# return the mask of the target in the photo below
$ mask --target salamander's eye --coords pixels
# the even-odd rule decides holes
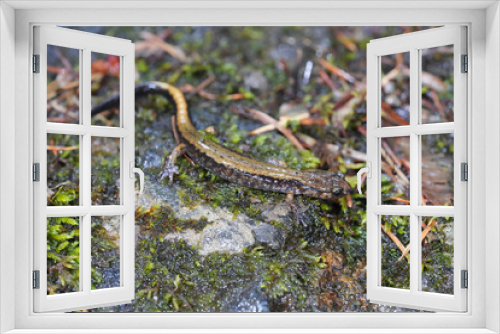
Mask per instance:
[[[341,194],[341,190],[339,189],[337,189],[333,191],[333,194],[336,196],[340,196]]]

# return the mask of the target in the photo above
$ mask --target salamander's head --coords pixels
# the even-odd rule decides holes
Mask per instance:
[[[327,199],[333,199],[343,197],[350,193],[351,188],[348,182],[345,181],[343,173],[330,170],[303,170],[307,177],[307,182],[303,190],[302,194],[308,195],[316,198]]]
[[[333,182],[332,193],[337,197],[342,197],[350,193],[351,189],[351,185],[345,180],[344,175],[342,172],[334,172],[334,173],[336,177],[333,178]]]
[[[351,188],[350,184],[346,181],[345,180],[344,175],[342,172],[338,171],[339,172],[332,172],[332,176],[331,180],[332,184],[332,190],[333,198],[339,198],[344,196],[350,193]]]

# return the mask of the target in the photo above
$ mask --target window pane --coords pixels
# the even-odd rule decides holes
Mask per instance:
[[[406,289],[410,289],[410,220],[408,216],[381,216],[381,222],[383,231],[381,241],[381,270],[382,274],[381,281],[381,286]]]
[[[409,205],[410,193],[410,137],[403,137],[381,138],[381,174],[382,204],[399,205]]]
[[[449,294],[454,294],[454,221],[452,217],[422,217],[422,222],[426,227],[422,226],[422,291]]]
[[[92,258],[92,289],[99,289],[116,287],[120,287],[120,244],[121,216],[104,216],[102,217],[91,217],[91,224],[92,234],[91,238]]]
[[[120,205],[120,138],[92,137],[92,170],[91,187],[92,205]]]
[[[452,122],[454,119],[453,111],[454,81],[454,60],[453,45],[444,46],[426,49],[421,50],[422,72],[421,83],[422,81],[422,116],[422,124],[444,122]]]
[[[441,134],[437,135],[422,135],[422,201],[426,201],[422,204],[440,206],[445,205],[454,206],[454,200],[454,134]]]
[[[410,62],[410,56],[409,52],[404,52],[380,57],[381,63],[381,123],[382,127],[389,126],[394,126],[409,125],[410,111],[410,78],[409,74]]]
[[[47,134],[47,206],[56,206],[79,205],[79,136],[58,134]]]
[[[79,291],[79,236],[80,232],[79,223],[79,218],[75,217],[57,217],[57,218],[47,218],[47,295]]]
[[[116,56],[94,52],[91,52],[91,59],[92,82],[91,91],[91,104],[92,108],[110,97],[120,93],[120,57]],[[120,116],[119,105],[111,110],[107,110],[94,116],[91,121],[91,125],[110,126],[120,127]]]
[[[79,88],[80,50],[52,45],[47,45],[47,121],[52,122],[79,124],[79,105],[80,95]]]

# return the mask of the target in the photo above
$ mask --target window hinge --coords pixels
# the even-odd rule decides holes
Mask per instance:
[[[461,163],[461,181],[468,181],[468,164],[466,163]]]
[[[40,181],[40,164],[38,163],[34,163],[32,173],[33,173],[32,177],[33,181],[38,182]]]
[[[468,73],[468,55],[461,55],[461,73]]]
[[[33,73],[40,73],[40,55],[36,54],[34,54],[33,57]]]
[[[33,286],[32,284],[33,289],[40,289],[40,271],[38,270],[34,270],[33,273]]]
[[[468,271],[466,270],[462,270],[461,273],[461,288],[463,289],[467,289],[468,287]]]

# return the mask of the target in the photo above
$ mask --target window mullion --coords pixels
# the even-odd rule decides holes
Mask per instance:
[[[91,217],[90,213],[91,201],[91,135],[90,131],[91,121],[91,52],[89,48],[84,48],[82,60],[81,90],[82,102],[81,111],[82,123],[86,130],[85,134],[82,137],[82,145],[81,164],[82,168],[80,189],[83,206],[89,210],[82,218],[82,232],[80,247],[81,270],[80,275],[82,281],[81,285],[85,293],[90,293],[91,289]]]
[[[89,209],[83,206],[47,206],[45,210],[47,218],[52,217],[77,217],[83,216],[88,213]]]
[[[421,50],[416,50],[415,54],[417,57],[416,62],[418,65],[417,70],[418,70],[416,94],[415,97],[417,99],[416,104],[418,111],[416,117],[416,122],[413,127],[414,131],[415,145],[417,166],[416,173],[417,188],[415,190],[417,197],[417,202],[414,203],[419,205],[415,209],[424,208],[425,202],[421,200],[423,199],[422,188],[422,135],[426,131],[417,131],[423,128],[422,119],[422,80],[421,76],[422,70],[422,61]],[[415,266],[419,269],[417,270],[418,294],[422,289],[422,218],[421,220],[422,214],[412,210],[417,218],[417,233],[418,241],[416,249],[416,257]],[[454,124],[446,125],[444,124],[435,128],[439,128],[441,132],[446,132],[448,131],[453,132]],[[426,126],[426,129],[432,128],[432,124]]]
[[[84,135],[88,130],[83,126],[78,124],[56,123],[51,122],[47,122],[47,126],[46,130],[48,134],[52,133],[56,134],[77,135]],[[83,110],[81,108],[82,102],[80,98],[80,106],[79,110]]]
[[[129,130],[120,127],[120,128],[107,127],[99,126],[91,126],[90,128],[90,132],[92,136],[106,137],[111,138],[122,138],[128,135],[129,135]]]
[[[455,127],[454,122],[449,122],[445,123],[423,124],[412,126],[412,132],[419,135],[431,135],[440,134],[453,133]],[[421,104],[421,101],[418,101],[419,105]]]
[[[450,217],[454,217],[454,206],[415,206],[413,209],[409,206],[404,205],[399,206],[383,205],[377,205],[373,207],[373,213],[379,215],[401,215],[408,216],[412,213],[421,216],[433,216]]]
[[[90,207],[90,211],[91,215],[96,216],[108,216],[123,215],[131,211],[130,210],[129,208],[124,206],[125,205],[94,205]]]
[[[409,135],[411,131],[411,127],[409,126],[396,126],[392,127],[379,127],[373,130],[373,135],[379,138],[399,137],[403,136],[407,136]]]
[[[418,206],[420,202],[419,198],[420,194],[420,171],[419,136],[413,131],[419,122],[420,110],[419,94],[420,90],[420,71],[419,50],[414,48],[410,50],[410,125],[411,129],[410,138],[410,207],[411,211],[410,216],[410,254],[411,258],[410,265],[410,290],[412,294],[417,293],[420,285],[420,260],[420,229],[419,218],[414,211]]]

